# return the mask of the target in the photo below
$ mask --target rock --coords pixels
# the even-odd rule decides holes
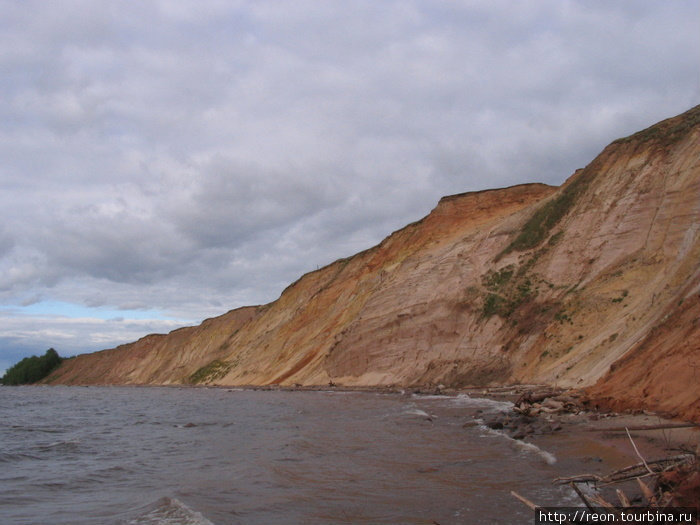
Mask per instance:
[[[551,398],[547,398],[542,404],[542,406],[548,409],[555,411],[560,411],[564,409],[564,403],[555,400]]]
[[[65,360],[52,382],[72,384],[169,384],[188,381],[210,367],[219,354],[229,356],[219,371],[228,373],[216,381],[225,385],[288,384],[301,378],[352,377],[359,387],[390,381],[400,384],[473,384],[479,386],[516,378],[524,383],[561,374],[567,383],[595,386],[587,394],[619,411],[644,401],[648,410],[675,410],[687,418],[700,417],[697,398],[688,395],[697,384],[698,353],[688,349],[700,337],[700,297],[682,290],[697,290],[697,258],[698,204],[700,105],[684,114],[609,145],[588,167],[575,173],[562,188],[530,184],[445,197],[427,217],[393,233],[379,245],[301,276],[272,303],[236,309],[194,327],[182,328],[165,335],[150,335],[114,349]],[[583,333],[621,335],[605,343],[606,360],[614,361],[625,355],[624,364],[614,369],[601,365],[596,345],[574,343],[565,359],[549,352],[559,352]],[[573,286],[581,281],[598,285],[576,287],[576,311],[555,309],[545,314],[544,305],[569,304],[564,288],[534,293],[543,282]],[[489,305],[487,299],[524,299],[510,318],[519,328],[496,330],[499,302]],[[523,398],[522,412],[532,403],[561,394],[549,386]],[[518,348],[523,341],[543,341],[552,338],[548,348],[525,345],[521,351],[501,352],[501,348]],[[601,285],[612,291],[625,283],[625,294],[601,301]],[[523,234],[534,230],[546,235],[530,246]],[[514,266],[510,270],[497,260],[506,253]],[[464,333],[455,338],[455,318]],[[650,368],[660,370],[662,357],[664,374],[650,374]],[[532,256],[535,249],[546,250],[546,256]],[[638,341],[630,353],[630,340]]]
[[[510,436],[510,437],[517,440],[521,440],[525,438],[526,436],[525,432],[519,430],[515,432]]]

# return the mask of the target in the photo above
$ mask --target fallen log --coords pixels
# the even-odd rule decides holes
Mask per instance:
[[[536,504],[514,491],[511,491],[511,495],[518,499],[532,510],[536,510],[537,506]]]
[[[623,507],[631,507],[631,503],[626,495],[622,490],[618,489],[615,491],[622,506]]]
[[[640,479],[642,478],[637,478],[637,481],[643,496],[645,497],[649,506],[656,505],[656,499],[654,495],[652,490]]]
[[[594,474],[583,474],[569,477],[561,477],[553,479],[553,483],[559,484],[574,483],[581,483],[600,482],[604,481],[602,477]]]
[[[584,503],[588,509],[588,510],[592,512],[596,512],[594,508],[591,504],[578,486],[573,482],[571,482],[570,485],[573,490],[574,490]]]
[[[525,404],[523,403],[532,404],[537,403],[542,401],[548,398],[555,397],[563,392],[562,391],[550,390],[537,392],[533,391],[527,391],[522,394],[515,403],[516,405]]]
[[[608,510],[614,512],[612,513],[618,514],[616,507],[607,501],[601,496],[598,494],[590,496],[591,501]]]
[[[539,507],[537,505],[523,496],[514,491],[511,491],[511,495],[513,496],[523,503],[532,510],[535,511]],[[565,518],[562,519],[564,520],[557,523],[572,525],[572,522]]]
[[[636,431],[659,430],[683,428],[689,428],[696,427],[700,428],[700,424],[694,423],[671,423],[667,424],[647,425],[620,427],[598,428],[588,428],[584,431],[591,432],[599,431],[602,432],[615,432]]]
[[[557,478],[552,482],[560,484],[572,483],[588,483],[592,482],[596,483],[609,484],[619,483],[633,479],[650,475],[649,470],[653,471],[652,473],[659,473],[669,468],[679,466],[694,461],[694,456],[690,454],[683,454],[675,456],[646,462],[642,462],[619,469],[604,476],[600,476],[593,474],[584,474],[576,476],[563,478]]]

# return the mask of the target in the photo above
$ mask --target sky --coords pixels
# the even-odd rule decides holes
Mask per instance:
[[[298,276],[372,246],[395,230],[426,215],[444,195],[531,182],[559,184],[613,141],[700,104],[700,2],[696,0],[536,0],[279,0],[64,0],[60,2],[0,0],[0,372],[20,358],[53,348],[65,356],[113,347],[153,332],[163,333],[242,306],[271,302]]]

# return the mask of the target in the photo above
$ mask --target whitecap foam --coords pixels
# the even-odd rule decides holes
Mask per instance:
[[[453,398],[450,396],[438,394],[430,394],[412,393],[410,397],[422,400],[432,399],[436,399],[445,400]]]
[[[429,414],[424,410],[417,408],[414,405],[410,405],[406,407],[400,412],[405,416],[413,416],[425,418],[433,418],[437,416]]]
[[[50,450],[54,449],[61,450],[72,450],[78,447],[82,442],[78,439],[74,439],[70,440],[65,440],[57,441],[46,444],[40,444],[35,446],[40,450]]]
[[[509,442],[513,447],[527,453],[531,453],[539,456],[543,461],[549,465],[555,464],[557,460],[556,456],[553,454],[540,448],[534,444],[513,438],[504,433],[486,426],[482,419],[474,419],[478,424],[478,428],[486,434],[503,438]]]
[[[451,398],[456,405],[477,408],[486,408],[501,411],[509,410],[513,407],[513,403],[505,401],[501,401],[485,398],[474,398],[464,392],[452,398]]]
[[[516,447],[521,449],[525,451],[534,453],[538,455],[549,465],[555,464],[557,460],[555,456],[551,453],[542,449],[531,443],[520,440],[516,440],[506,436],[514,442]]]
[[[434,417],[429,414],[423,410],[416,408],[408,408],[403,411],[403,414],[421,417],[427,417],[425,418]]]
[[[163,497],[147,507],[142,514],[127,520],[121,525],[214,525],[211,521],[206,518],[200,513],[193,510],[177,499],[168,497]]]

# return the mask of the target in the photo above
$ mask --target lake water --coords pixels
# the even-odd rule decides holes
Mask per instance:
[[[505,403],[460,396],[438,397],[358,392],[261,391],[194,388],[75,387],[0,387],[0,521],[4,524],[174,524],[304,524],[349,523],[424,524],[533,523],[533,513],[510,495],[512,489],[541,504],[562,505],[577,501],[568,488],[552,485],[553,477],[592,471],[597,463],[588,456],[605,456],[605,447],[567,435],[541,437],[536,446],[520,443],[474,422],[478,410],[490,412],[508,409]]]

